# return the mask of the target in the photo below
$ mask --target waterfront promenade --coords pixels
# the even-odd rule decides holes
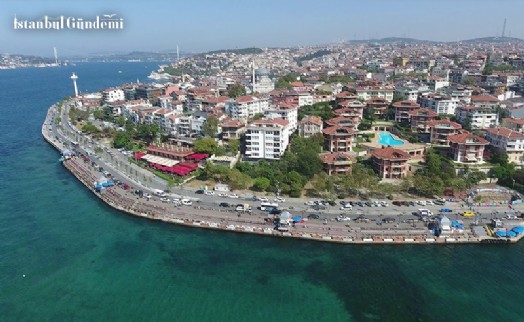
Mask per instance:
[[[297,238],[312,240],[343,243],[366,244],[414,244],[477,243],[493,241],[514,242],[518,241],[520,237],[510,238],[499,240],[489,236],[482,225],[466,227],[463,232],[446,235],[437,238],[431,235],[429,230],[422,224],[412,226],[408,225],[386,224],[378,226],[376,222],[367,223],[309,220],[292,225],[287,232],[274,229],[273,224],[264,220],[265,216],[261,214],[238,213],[230,208],[223,209],[195,200],[192,206],[176,206],[172,203],[163,202],[157,198],[148,199],[139,197],[132,189],[126,190],[119,186],[112,186],[100,192],[94,191],[94,184],[101,174],[90,162],[78,157],[73,157],[63,162],[64,167],[69,171],[100,199],[113,208],[139,217],[187,226],[270,236]],[[62,132],[57,130],[52,118],[56,113],[56,107],[51,107],[42,128],[42,134],[45,140],[61,152],[67,151],[67,138]],[[141,186],[149,191],[154,191],[153,187]],[[131,178],[124,178],[131,182],[135,181]],[[61,134],[59,138],[55,133]]]

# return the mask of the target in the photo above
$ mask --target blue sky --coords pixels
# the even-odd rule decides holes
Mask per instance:
[[[181,50],[195,52],[226,48],[314,45],[346,40],[391,37],[407,37],[432,40],[450,41],[488,36],[500,35],[504,18],[507,18],[506,34],[524,39],[524,19],[520,18],[524,10],[524,0],[348,0],[321,1],[299,0],[185,0],[110,1],[96,0],[43,1],[27,0],[0,0],[0,52],[31,54],[50,56],[55,45],[62,55],[86,54],[95,52],[145,50],[154,51],[174,49],[178,43]],[[110,13],[116,13],[125,19],[125,29],[121,31],[31,31],[13,30],[13,20],[15,13],[18,18],[34,19],[44,16],[71,16],[87,18]]]

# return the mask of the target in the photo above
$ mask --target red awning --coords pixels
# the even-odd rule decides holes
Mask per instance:
[[[146,153],[140,152],[136,152],[134,156],[134,159],[138,160],[142,158],[142,157],[146,155]]]
[[[186,157],[186,159],[191,159],[197,161],[195,162],[200,162],[200,161],[209,157],[209,154],[202,154],[194,153],[196,154],[192,154]]]
[[[197,169],[198,167],[198,165],[194,163],[188,162],[181,162],[183,163],[179,163],[178,166],[182,166],[183,167],[188,168],[193,171]]]

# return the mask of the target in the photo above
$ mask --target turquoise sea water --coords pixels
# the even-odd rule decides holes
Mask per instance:
[[[401,140],[398,140],[393,137],[391,133],[387,132],[379,132],[378,134],[380,138],[378,142],[380,144],[390,146],[399,146],[404,144],[405,143]]]
[[[524,244],[495,246],[365,246],[328,244],[296,240],[270,238],[180,227],[131,217],[113,210],[98,201],[57,162],[59,155],[40,138],[40,127],[48,106],[73,91],[69,76],[75,70],[79,76],[78,84],[81,90],[93,90],[145,77],[157,65],[138,63],[116,64],[107,63],[50,69],[29,69],[0,72],[0,179],[0,321],[496,321],[520,321],[524,313],[523,300]]]

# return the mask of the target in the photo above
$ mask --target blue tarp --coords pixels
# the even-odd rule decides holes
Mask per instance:
[[[296,222],[300,222],[302,219],[302,217],[300,216],[295,216],[294,218],[293,216],[293,221]]]
[[[516,237],[517,235],[518,234],[513,231],[507,231],[507,233],[506,233],[508,237]]]
[[[505,231],[499,230],[500,231],[496,231],[495,234],[500,237],[506,237],[507,235]]]
[[[524,232],[524,227],[520,226],[517,226],[513,228],[512,231],[518,234],[520,234]]]

